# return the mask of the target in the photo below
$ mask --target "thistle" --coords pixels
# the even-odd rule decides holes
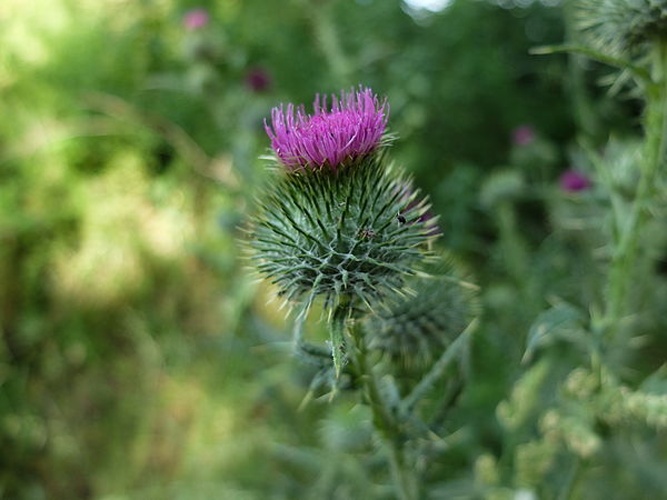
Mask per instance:
[[[428,276],[417,276],[410,279],[409,283],[414,291],[414,295],[402,298],[393,297],[385,306],[367,319],[367,331],[369,335],[369,347],[382,353],[392,365],[401,371],[414,372],[422,372],[432,364],[465,329],[479,312],[479,303],[476,295],[477,287],[466,281],[466,276],[449,257],[443,256],[436,265],[427,266]]]
[[[587,190],[592,186],[592,182],[588,176],[577,170],[573,169],[569,169],[564,171],[559,178],[559,184],[562,191],[568,193],[574,193]]]
[[[385,99],[381,103],[369,88],[343,93],[340,97],[332,96],[332,105],[328,108],[326,96],[317,95],[314,104],[314,111],[312,115],[307,114],[303,105],[296,107],[289,103],[286,108],[282,105],[273,109],[271,114],[272,122],[270,127],[265,121],[265,129],[271,140],[271,145],[279,161],[290,170],[307,168],[312,169],[327,168],[334,169],[359,159],[377,150],[381,144],[388,116],[388,107]]]
[[[183,25],[187,30],[192,31],[200,30],[208,25],[210,21],[210,16],[207,10],[203,8],[196,8],[186,12],[183,18]]]
[[[386,132],[388,105],[367,88],[360,87],[330,98],[316,96],[312,114],[307,113],[304,106],[282,105],[271,110],[271,123],[264,122],[278,167],[260,200],[259,210],[252,223],[250,246],[257,270],[272,282],[288,303],[300,306],[293,333],[297,352],[318,362],[321,370],[311,389],[333,374],[330,385],[336,390],[344,372],[360,390],[372,413],[374,425],[389,451],[389,466],[400,499],[418,499],[420,486],[412,459],[412,443],[405,437],[405,418],[443,376],[468,339],[461,331],[471,332],[466,302],[445,278],[418,282],[427,276],[434,256],[431,243],[440,233],[427,201],[412,184],[411,180],[386,159],[390,137]],[[380,381],[373,350],[386,350],[393,357],[396,344],[399,354],[407,353],[413,340],[417,341],[416,356],[437,356],[437,360],[403,402],[393,399],[399,393]],[[321,300],[329,320],[330,345],[325,349],[302,342],[305,317],[315,299]],[[402,322],[402,311],[417,308],[416,315],[424,315],[424,319],[411,316]],[[421,288],[414,299],[411,285]],[[367,320],[376,313],[375,322]]]
[[[425,258],[425,246],[433,237],[434,219],[423,218],[429,206],[406,178],[385,161],[384,147],[387,143],[385,132],[388,107],[366,88],[333,97],[331,107],[326,106],[326,98],[316,97],[313,116],[306,114],[304,107],[282,106],[272,109],[272,127],[265,125],[278,163],[284,167],[263,195],[259,213],[254,222],[251,245],[258,260],[257,269],[278,286],[279,294],[292,303],[303,301],[308,305],[317,297],[322,297],[329,312],[342,303],[351,311],[360,307],[369,308],[389,295],[401,291],[406,277],[413,274],[415,265]]]
[[[663,0],[578,0],[575,4],[578,25],[582,32],[597,49],[612,56],[630,56],[638,55],[649,43],[659,41],[663,43],[667,40],[667,3]]]

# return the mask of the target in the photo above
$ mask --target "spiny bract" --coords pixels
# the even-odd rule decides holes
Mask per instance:
[[[657,42],[664,44],[667,40],[667,1],[663,0],[577,0],[574,5],[577,24],[592,45],[602,52],[614,56],[632,56],[640,54],[646,47],[648,43]]]
[[[442,256],[426,268],[428,276],[415,276],[406,283],[414,291],[412,295],[399,299],[393,298],[366,320],[366,329],[369,340],[369,347],[379,351],[393,363],[408,370],[426,367],[441,355],[478,313],[479,306],[475,286],[460,279],[466,274],[458,268],[448,256]]]
[[[435,219],[423,217],[428,208],[425,200],[420,200],[418,191],[412,191],[409,181],[384,165],[381,155],[372,155],[352,164],[342,165],[335,171],[327,169],[294,171],[278,178],[261,199],[261,209],[253,224],[251,246],[258,261],[257,269],[272,280],[279,288],[279,293],[290,301],[298,301],[305,298],[309,301],[319,296],[324,297],[326,307],[334,307],[343,296],[356,305],[364,304],[368,306],[403,287],[405,277],[414,273],[414,267],[426,256],[425,246],[437,233],[434,229]]]

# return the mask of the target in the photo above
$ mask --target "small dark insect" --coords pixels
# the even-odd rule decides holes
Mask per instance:
[[[398,214],[397,215],[397,220],[400,226],[406,223],[406,218],[402,215],[400,213]]]
[[[365,229],[360,229],[358,232],[358,236],[359,238],[368,240],[373,239],[376,235],[375,231],[371,228],[363,228]]]

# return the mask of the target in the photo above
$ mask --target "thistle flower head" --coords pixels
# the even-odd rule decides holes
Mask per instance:
[[[512,130],[512,143],[517,146],[526,146],[534,142],[536,138],[536,133],[532,126],[528,125],[521,125]]]
[[[205,27],[209,22],[210,18],[209,14],[207,10],[203,8],[197,8],[187,11],[183,17],[183,24],[185,28],[191,31],[198,30]]]
[[[573,169],[569,169],[562,173],[559,179],[559,183],[562,190],[566,192],[577,192],[585,190],[591,187],[591,180],[583,173]]]
[[[414,290],[414,294],[403,297],[393,297],[373,315],[368,318],[366,331],[369,338],[369,347],[382,353],[394,366],[411,371],[428,367],[467,326],[479,312],[479,304],[475,286],[465,281],[466,274],[448,256],[443,256],[442,260],[427,267],[430,277],[412,277],[407,284]]]
[[[265,124],[277,160],[288,172],[279,172],[262,197],[260,210],[254,220],[250,245],[258,270],[273,282],[289,303],[302,302],[307,306],[317,297],[323,298],[325,309],[332,311],[340,305],[355,311],[370,309],[391,295],[402,291],[406,277],[416,274],[415,268],[430,255],[429,244],[437,235],[436,218],[428,216],[429,203],[394,166],[387,164],[385,152],[380,150],[387,121],[387,106],[369,88],[361,88],[333,97],[329,107],[326,97],[316,97],[312,116],[303,109],[292,106],[273,108],[272,126]]]
[[[426,258],[428,244],[438,232],[434,230],[435,218],[424,218],[429,203],[413,188],[411,197],[405,198],[404,188],[408,181],[393,169],[385,166],[382,156],[370,155],[356,163],[340,165],[337,169],[297,170],[277,178],[263,195],[260,210],[254,221],[250,246],[259,271],[277,285],[280,294],[290,302],[310,302],[316,297],[324,298],[324,308],[331,309],[343,300],[358,308],[370,307],[403,288],[407,277],[415,273],[415,267]]]
[[[291,171],[303,168],[318,169],[326,167],[336,170],[343,162],[353,162],[377,150],[381,144],[388,117],[388,106],[385,99],[381,101],[369,88],[359,87],[359,90],[343,91],[339,97],[332,95],[330,105],[326,96],[316,95],[312,114],[308,114],[303,105],[296,107],[292,104],[282,105],[273,109],[271,115],[271,125],[265,122],[265,129],[271,140],[272,149],[281,163]]]
[[[271,88],[272,80],[270,73],[264,67],[254,67],[249,70],[245,76],[245,84],[247,88],[253,92],[258,93],[264,92]]]
[[[613,56],[636,55],[646,44],[659,39],[663,41],[667,40],[667,2],[663,0],[577,0],[576,5],[576,14],[579,27],[598,50]]]

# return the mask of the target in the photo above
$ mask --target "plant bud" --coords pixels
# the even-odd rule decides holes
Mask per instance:
[[[409,370],[427,367],[444,352],[447,347],[469,324],[477,314],[479,309],[475,286],[459,279],[464,273],[457,272],[450,260],[445,258],[436,269],[428,269],[433,275],[413,277],[407,284],[414,290],[414,295],[392,298],[385,307],[369,318],[366,329],[369,337],[369,346],[382,352],[391,362]]]
[[[277,178],[262,198],[260,211],[253,224],[251,245],[258,270],[278,286],[280,295],[291,301],[324,297],[326,308],[336,307],[344,297],[356,308],[364,304],[369,307],[403,288],[405,277],[414,274],[414,268],[425,258],[427,243],[433,239],[435,219],[422,217],[429,210],[426,201],[419,198],[417,190],[406,199],[404,187],[408,181],[386,166],[380,156],[374,155],[349,165],[339,165],[336,170],[325,169],[295,171]]]
[[[304,300],[309,304],[317,297],[323,297],[325,308],[331,311],[342,303],[350,312],[364,305],[372,309],[374,304],[402,290],[405,279],[426,256],[428,244],[437,234],[435,217],[426,216],[429,206],[406,178],[385,162],[383,151],[388,139],[385,133],[388,106],[368,89],[361,88],[332,97],[329,106],[325,97],[316,96],[313,115],[307,114],[303,106],[280,106],[273,109],[271,125],[265,124],[278,165],[283,167],[262,196],[259,213],[253,223],[251,245],[258,270],[276,284],[281,295],[291,302]]]
[[[663,43],[667,42],[667,3],[663,0],[578,0],[575,5],[578,24],[592,45],[602,52],[614,56],[631,56],[640,54],[647,44],[656,42]]]

